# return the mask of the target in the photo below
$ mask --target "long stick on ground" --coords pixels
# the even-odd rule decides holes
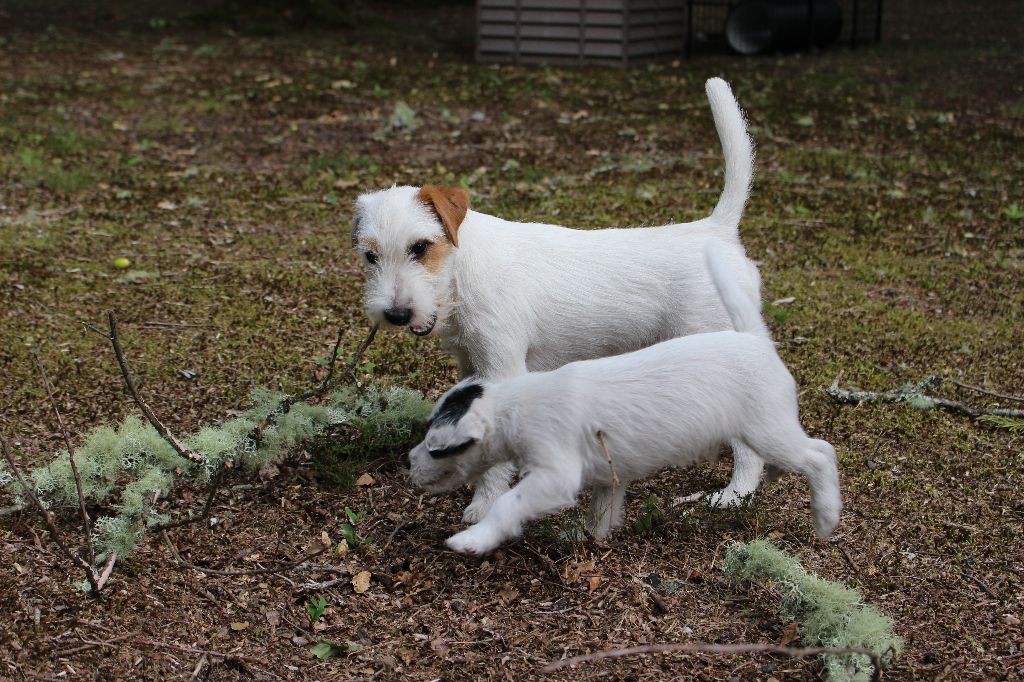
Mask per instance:
[[[153,411],[143,399],[137,388],[127,364],[120,342],[118,334],[116,316],[112,310],[107,313],[109,328],[109,333],[103,332],[91,324],[86,324],[89,328],[106,337],[111,343],[120,369],[128,390],[136,404],[146,417],[149,422],[179,455],[197,464],[206,464],[206,458],[186,448],[157,417]]]
[[[826,393],[839,403],[858,405],[864,403],[880,402],[887,403],[905,403],[926,408],[935,407],[974,418],[988,415],[1017,418],[1024,418],[1024,410],[1008,408],[977,408],[964,403],[928,395],[925,391],[942,383],[943,378],[935,376],[931,376],[920,382],[893,391],[883,392],[866,391],[853,388],[839,388],[838,379],[825,389]]]
[[[731,655],[753,653],[771,653],[795,657],[822,655],[860,654],[870,658],[874,669],[871,679],[875,682],[881,681],[881,659],[876,653],[868,649],[857,647],[843,647],[835,648],[819,647],[797,648],[763,644],[744,644],[728,645],[697,643],[673,643],[671,644],[658,644],[607,650],[560,660],[547,665],[541,669],[541,673],[550,673],[575,664],[613,658],[652,654],[679,653],[708,653],[724,655]]]
[[[52,387],[39,354],[34,348],[29,352],[32,354],[38,368],[51,405],[57,420],[59,428],[67,448],[70,466],[74,477],[79,503],[79,509],[83,524],[88,564],[91,567],[95,565],[95,556],[92,537],[90,518],[86,507],[80,473],[76,463],[75,451],[68,431],[63,420],[53,393]]]
[[[111,553],[101,575],[97,575],[94,567],[76,553],[69,549],[64,540],[54,521],[54,515],[42,503],[35,494],[32,488],[24,478],[16,464],[15,460],[6,440],[0,437],[0,450],[7,462],[12,473],[17,479],[22,488],[44,521],[54,541],[65,556],[83,570],[94,594],[98,594],[109,578],[113,564],[116,559],[116,553]]]
[[[951,383],[956,386],[968,390],[993,397],[1004,400],[1016,402],[1024,403],[1024,397],[1009,395],[993,391],[977,386],[967,384],[945,376],[944,381]]]

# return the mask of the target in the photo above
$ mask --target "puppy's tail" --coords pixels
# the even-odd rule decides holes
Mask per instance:
[[[738,228],[748,197],[754,174],[754,154],[753,145],[747,131],[746,120],[728,84],[720,78],[711,78],[706,83],[706,91],[725,158],[725,180],[724,189],[711,217],[729,229],[732,235],[738,236]]]
[[[705,244],[704,251],[705,261],[715,288],[733,324],[734,329],[739,332],[770,337],[770,333],[760,313],[760,302],[753,299],[738,285],[735,272],[737,267],[754,268],[746,259],[730,259],[723,244],[714,239],[708,239]],[[755,269],[753,276],[758,277]]]

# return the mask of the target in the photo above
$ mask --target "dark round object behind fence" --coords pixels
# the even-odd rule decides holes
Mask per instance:
[[[842,10],[837,0],[746,0],[736,5],[730,10],[726,23],[725,34],[730,47],[741,54],[750,55],[771,51],[793,50],[812,46],[822,48],[834,41],[840,34],[842,23]]]

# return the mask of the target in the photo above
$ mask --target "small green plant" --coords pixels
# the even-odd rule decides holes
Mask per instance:
[[[1014,204],[1004,209],[1004,214],[1009,218],[1013,220],[1019,220],[1024,219],[1024,207],[1018,204]]]
[[[366,511],[355,512],[346,505],[345,512],[349,520],[341,526],[342,533],[349,547],[354,549],[361,545],[371,543],[372,539],[359,535],[356,529],[358,524],[364,519],[367,513]]]
[[[775,305],[771,303],[765,303],[763,309],[765,316],[774,322],[777,327],[783,327],[793,314],[795,310],[790,306],[785,306]]]
[[[876,232],[881,228],[882,224],[883,215],[879,209],[866,214],[867,222],[867,226],[871,232]]]
[[[641,509],[639,518],[634,523],[634,529],[637,534],[647,534],[653,532],[656,528],[662,524],[665,515],[661,505],[662,501],[657,495],[651,494],[645,501]]]
[[[999,429],[1004,429],[1016,434],[1024,433],[1024,419],[1004,416],[1000,415],[992,415],[989,414],[978,417],[979,421]]]
[[[306,611],[310,619],[310,623],[317,623],[323,615],[327,606],[327,600],[322,597],[316,597],[309,600],[306,605]]]
[[[320,639],[317,644],[312,647],[311,653],[320,660],[324,660],[333,656],[354,653],[360,651],[364,648],[361,644],[355,642],[349,641],[342,645],[326,639]]]

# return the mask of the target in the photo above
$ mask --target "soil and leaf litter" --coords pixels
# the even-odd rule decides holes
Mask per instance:
[[[85,573],[55,545],[40,515],[17,504],[9,481],[0,519],[0,674],[114,678],[530,677],[563,658],[622,648],[684,644],[812,646],[791,591],[800,574],[738,578],[723,569],[729,543],[769,538],[818,577],[858,589],[866,603],[891,616],[904,645],[887,678],[1021,676],[1022,440],[1014,416],[974,417],[944,410],[935,398],[986,410],[1019,410],[1023,189],[1019,149],[1024,126],[1016,29],[993,4],[984,45],[928,43],[749,61],[715,57],[625,70],[471,66],[463,41],[473,17],[457,7],[417,16],[417,29],[384,6],[371,26],[358,31],[233,35],[168,22],[95,31],[64,25],[9,33],[0,47],[0,202],[1,430],[25,475],[65,460],[63,439],[30,349],[38,351],[76,453],[118,453],[107,469],[84,472],[98,573],[115,538],[124,554],[95,598],[79,589]],[[353,407],[371,391],[420,391],[430,401],[455,382],[455,368],[438,347],[400,332],[381,332],[366,352],[339,390],[351,392],[292,406],[296,439],[280,441],[288,456],[265,466],[227,468],[211,504],[199,465],[183,465],[128,394],[109,340],[85,328],[116,310],[122,344],[139,392],[165,426],[193,451],[234,452],[241,440],[219,440],[225,428],[263,418],[251,411],[321,385],[342,327],[340,370],[361,344],[368,324],[360,311],[361,274],[349,250],[348,207],[361,189],[427,181],[465,184],[478,209],[505,217],[594,227],[651,224],[702,217],[720,192],[721,157],[700,84],[712,73],[726,76],[750,116],[760,170],[741,233],[750,255],[762,262],[767,319],[800,386],[803,424],[839,450],[846,512],[834,540],[814,541],[803,484],[786,477],[735,511],[714,511],[673,501],[728,480],[729,461],[645,480],[629,498],[628,527],[600,545],[583,539],[575,511],[532,525],[523,539],[480,561],[443,551],[469,495],[423,498],[401,475],[397,439],[371,436]],[[591,660],[551,673],[555,677],[816,677],[824,671],[819,658],[661,651],[650,655]],[[52,483],[51,511],[70,550],[86,552],[73,475]],[[201,519],[151,535],[98,523],[140,510],[167,521]],[[140,496],[108,483],[102,472],[144,471],[166,455],[173,467],[155,470]],[[839,376],[838,388],[907,398],[843,407],[825,392]]]

